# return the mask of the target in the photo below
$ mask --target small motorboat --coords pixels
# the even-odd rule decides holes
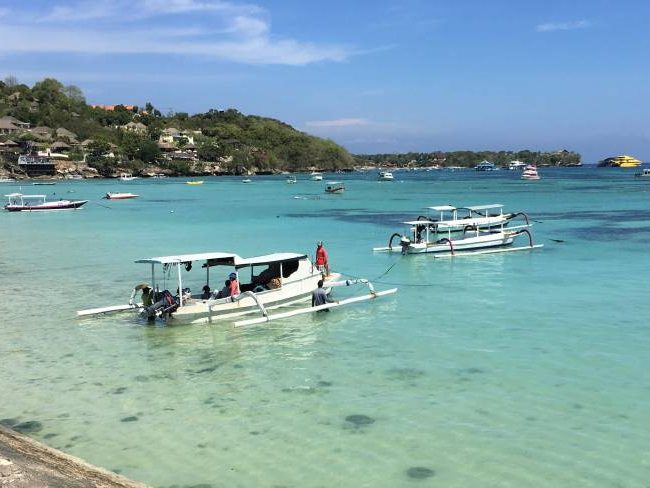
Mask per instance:
[[[323,180],[323,176],[322,173],[318,172],[312,172],[310,175],[310,179],[313,181],[321,181]]]
[[[381,181],[392,181],[394,180],[394,176],[392,172],[386,171],[381,171],[379,174],[378,179]]]
[[[185,183],[188,185],[201,185],[205,182],[202,180],[193,180],[191,181],[186,181]]]
[[[253,181],[249,178],[244,178],[243,180],[242,178],[242,183],[250,183]]]
[[[140,195],[132,193],[126,192],[114,193],[108,192],[104,197],[105,199],[112,200],[118,200],[129,199],[138,198]]]
[[[42,182],[36,182],[32,183],[32,185],[37,186],[49,186],[57,184],[54,182],[44,181]]]
[[[650,168],[644,168],[641,172],[635,173],[635,177],[650,177]]]
[[[328,182],[327,187],[326,185],[325,191],[326,193],[339,194],[344,192],[345,191],[345,187],[343,183],[344,182]]]
[[[136,177],[129,173],[122,173],[119,178],[120,180],[125,181],[130,181],[134,180],[139,178],[137,177]]]
[[[535,165],[527,165],[522,174],[521,179],[528,180],[539,180],[540,178]]]
[[[22,211],[39,211],[62,210],[76,209],[84,205],[89,200],[77,200],[79,201],[63,200],[47,202],[45,195],[24,195],[20,193],[13,193],[4,196],[8,197],[8,202],[4,207],[4,209],[11,212]]]
[[[286,180],[286,183],[289,184],[293,184],[297,183],[297,178],[294,176],[288,176]]]

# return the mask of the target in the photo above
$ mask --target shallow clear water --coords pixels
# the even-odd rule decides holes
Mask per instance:
[[[347,193],[326,196],[323,181],[287,185],[282,177],[256,177],[246,186],[237,178],[207,178],[203,186],[187,186],[181,179],[65,182],[36,191],[25,184],[22,191],[93,200],[80,211],[33,214],[0,213],[0,358],[0,419],[32,423],[30,435],[56,448],[155,486],[413,486],[646,486],[650,473],[649,425],[650,393],[647,366],[650,359],[649,300],[650,184],[621,169],[541,169],[542,181],[522,183],[512,171],[481,175],[470,171],[397,174],[394,183],[376,182],[374,174],[335,176],[346,181]],[[125,302],[133,285],[149,277],[149,268],[132,261],[149,256],[212,250],[234,251],[244,256],[279,251],[313,252],[316,240],[325,240],[335,270],[373,279],[395,265],[375,286],[401,288],[396,295],[315,316],[303,316],[243,330],[228,325],[145,327],[119,315],[80,320],[74,317],[77,309]],[[372,254],[371,247],[384,245],[403,217],[416,217],[424,206],[449,203],[459,205],[503,203],[508,210],[526,210],[536,222],[533,233],[543,250],[449,260]],[[108,191],[133,191],[142,195],[139,200],[109,202],[98,198]],[[199,269],[188,274],[190,287],[199,290],[204,276]],[[0,184],[3,194],[18,190],[17,185]]]

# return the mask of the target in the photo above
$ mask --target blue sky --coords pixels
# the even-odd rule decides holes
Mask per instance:
[[[294,0],[255,2],[208,0],[122,0],[0,1],[0,78],[12,74],[28,84],[47,76],[81,87],[90,103],[152,104],[164,110],[193,112],[234,107],[243,112],[273,117],[287,122],[301,130],[335,140],[354,152],[373,152],[495,149],[578,150],[587,163],[623,152],[650,160],[650,129],[646,123],[650,89],[648,65],[650,1],[575,0],[463,0],[341,1],[315,2]]]

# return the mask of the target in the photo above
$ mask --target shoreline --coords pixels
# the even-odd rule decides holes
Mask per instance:
[[[63,487],[70,488],[94,487],[111,488],[147,488],[148,485],[127,478],[50,447],[0,424],[0,485],[15,488],[25,488],[37,486]]]

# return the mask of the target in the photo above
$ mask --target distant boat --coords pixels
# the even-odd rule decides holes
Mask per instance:
[[[242,180],[242,183],[250,183],[253,181],[249,178],[246,178]]]
[[[310,179],[313,181],[321,181],[323,180],[323,176],[322,173],[318,172],[312,172],[310,175]]]
[[[527,165],[524,170],[522,174],[521,179],[528,180],[539,180],[540,178],[535,165]]]
[[[493,171],[497,170],[497,168],[495,164],[486,160],[484,160],[475,166],[474,170],[483,172],[488,171]]]
[[[527,165],[526,163],[518,160],[514,160],[509,163],[508,168],[510,170],[523,170]]]
[[[35,186],[49,186],[57,184],[54,182],[35,182],[31,184]]]
[[[297,178],[294,176],[288,176],[286,180],[286,183],[289,184],[293,184],[297,183]]]
[[[635,177],[650,177],[650,169],[648,168],[644,168],[641,172],[635,173]]]
[[[70,201],[72,200],[63,200],[47,202],[45,195],[24,195],[20,193],[14,193],[5,195],[8,199],[8,203],[4,206],[5,210],[13,212],[20,211],[44,211],[57,210],[76,209],[84,205],[89,200]]]
[[[202,180],[194,180],[192,181],[186,181],[185,183],[188,185],[201,185],[205,182]]]
[[[388,171],[383,171],[379,173],[378,179],[381,181],[393,181],[394,179],[393,173]]]
[[[325,192],[327,193],[331,193],[335,194],[342,193],[345,191],[345,187],[343,183],[344,182],[328,182],[326,189],[325,187]]]
[[[137,194],[125,192],[119,193],[114,193],[108,192],[105,196],[104,198],[109,200],[113,200],[130,199],[137,198],[140,196]]]
[[[69,174],[65,176],[65,179],[72,180],[81,180],[85,178],[81,175],[77,174]]]
[[[639,167],[642,163],[641,161],[633,157],[626,155],[621,155],[619,156],[607,158],[599,162],[597,166],[604,167],[609,167],[632,168]]]
[[[128,173],[122,173],[119,178],[120,180],[125,181],[131,181],[137,179],[138,179],[138,177],[134,177],[132,174]]]
[[[0,183],[5,183],[14,182],[15,180],[11,178],[0,178]]]

